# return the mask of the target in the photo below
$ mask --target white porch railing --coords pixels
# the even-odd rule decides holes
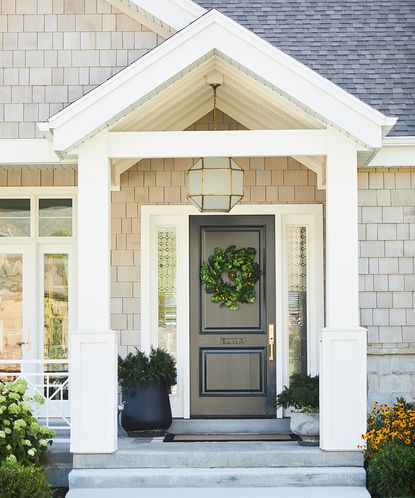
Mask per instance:
[[[53,442],[69,442],[70,423],[69,406],[70,399],[69,384],[69,360],[62,359],[58,360],[0,360],[0,380],[9,382],[22,378],[27,382],[28,389],[27,394],[32,397],[36,394],[42,396],[45,402],[42,406],[37,403],[33,403],[33,415],[38,418],[39,423],[46,425],[57,432]]]

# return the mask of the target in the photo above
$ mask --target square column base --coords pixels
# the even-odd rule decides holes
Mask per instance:
[[[367,414],[367,330],[360,327],[354,329],[344,329],[326,328],[321,331],[320,368],[320,448],[329,451],[359,451],[358,445],[362,443],[361,436],[366,432]]]
[[[117,449],[117,402],[118,380],[117,349],[117,332],[110,330],[100,330],[98,331],[81,331],[72,333],[70,339],[70,377],[71,429],[70,451],[74,453],[114,453]]]

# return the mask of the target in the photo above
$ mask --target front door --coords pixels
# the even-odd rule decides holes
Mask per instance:
[[[275,417],[274,404],[276,381],[276,365],[274,345],[271,345],[275,321],[275,232],[273,216],[190,216],[190,345],[191,417]],[[256,251],[255,260],[260,265],[261,275],[255,287],[256,297],[254,303],[241,303],[238,310],[232,310],[211,301],[212,295],[207,293],[200,279],[201,266],[218,247],[224,250],[233,245],[239,248],[253,247]],[[223,275],[225,282],[229,275]]]

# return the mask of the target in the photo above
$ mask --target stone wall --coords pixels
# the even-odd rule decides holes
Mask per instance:
[[[361,325],[368,328],[368,339],[369,401],[376,400],[380,402],[390,402],[403,393],[408,399],[415,399],[415,277],[414,273],[415,253],[415,169],[402,168],[378,169],[359,169],[360,296]]]
[[[0,0],[0,138],[32,138],[41,135],[34,123],[44,121],[143,55],[162,41],[160,37],[126,15],[120,12],[104,0]]]

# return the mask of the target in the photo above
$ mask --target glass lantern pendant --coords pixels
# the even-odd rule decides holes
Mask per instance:
[[[231,157],[206,157],[198,160],[188,172],[188,180],[189,192],[188,197],[191,201],[202,212],[206,211],[229,212],[243,197],[243,170]]]
[[[244,172],[240,166],[230,157],[206,157],[198,160],[187,173],[188,177],[188,186],[189,190],[188,199],[202,212],[208,211],[217,212],[229,212],[243,197],[243,178]],[[213,92],[213,129],[216,130],[216,91],[219,84],[212,84]]]

